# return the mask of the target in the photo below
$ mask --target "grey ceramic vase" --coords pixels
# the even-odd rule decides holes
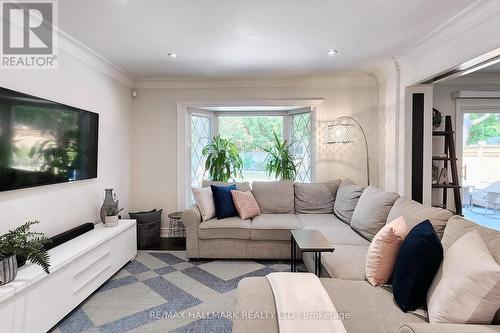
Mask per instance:
[[[11,255],[11,256],[3,258],[0,261],[0,285],[4,285],[14,280],[17,274],[17,262],[16,257],[15,255]]]
[[[105,198],[102,206],[100,212],[100,217],[102,222],[105,223],[106,212],[105,211],[107,206],[114,204],[113,189],[105,189]]]

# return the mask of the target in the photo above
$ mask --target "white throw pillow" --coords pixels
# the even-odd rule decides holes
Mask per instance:
[[[445,253],[443,262],[427,294],[429,322],[434,323],[475,324],[490,324],[500,304],[500,266],[495,260],[477,231],[473,230],[463,236],[453,243]]]
[[[202,188],[192,188],[192,190],[196,204],[200,210],[203,221],[206,221],[214,217],[215,217],[215,208],[212,191],[210,187],[206,187]]]

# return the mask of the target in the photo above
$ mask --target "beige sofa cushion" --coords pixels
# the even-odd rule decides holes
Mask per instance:
[[[449,211],[441,208],[437,208],[429,206],[425,206],[415,201],[402,197],[396,200],[387,217],[387,222],[392,221],[402,215],[410,230],[418,224],[427,219],[430,221],[439,237],[441,240],[447,221],[454,215]]]
[[[500,231],[487,228],[479,225],[469,220],[459,216],[453,216],[448,222],[442,239],[442,243],[445,253],[450,246],[459,238],[473,230],[477,230],[482,239],[485,243],[497,263],[500,264]]]
[[[370,241],[386,223],[389,212],[397,199],[399,198],[399,194],[392,192],[385,192],[373,186],[368,186],[363,191],[354,210],[351,221],[351,227]]]
[[[260,209],[263,214],[281,214],[294,213],[294,190],[293,181],[274,181],[270,182],[256,181],[252,183],[252,192],[259,205]]]
[[[210,187],[210,185],[219,186],[224,186],[235,185],[237,190],[242,191],[251,191],[250,183],[248,182],[227,182],[213,181],[203,180],[202,183],[202,187]]]
[[[460,238],[449,247],[444,257],[443,262],[429,290],[427,299],[429,319],[431,323],[478,324],[490,324],[500,305],[500,266],[497,264],[477,230],[473,230]]]
[[[400,327],[407,323],[423,323],[427,322],[426,316],[424,311],[414,313],[410,312],[406,313],[402,312],[394,302],[392,293],[387,289],[380,287],[374,287],[365,281],[353,281],[337,279],[321,279],[324,286],[334,303],[337,310],[341,313],[350,313],[350,319],[343,321],[347,332],[364,333],[392,333],[397,332]]]
[[[308,226],[303,229],[317,229],[327,238],[329,242],[336,246],[339,245],[358,245],[369,246],[370,242],[365,239],[358,234],[350,228],[333,226],[329,227],[314,227]]]
[[[333,213],[333,207],[337,191],[341,181],[339,180],[325,183],[294,183],[295,205],[295,212],[299,214],[329,214]]]
[[[251,225],[251,240],[266,240],[289,241],[291,236],[290,230],[297,229],[302,229],[302,225],[297,217],[292,214],[263,214],[253,218]]]
[[[299,214],[296,215],[304,227],[314,227],[335,226],[348,228],[350,227],[338,219],[335,215],[331,214]]]
[[[360,197],[365,187],[358,185],[354,184],[351,180],[347,179],[343,179],[341,183],[337,192],[337,196],[334,205],[334,212],[337,217],[345,223],[350,224],[351,222],[352,216],[357,204]]]
[[[330,277],[349,280],[354,280],[365,281],[365,267],[366,255],[368,250],[368,246],[348,245],[336,245],[333,253],[326,252],[321,254],[322,270],[322,277]],[[313,253],[303,253],[303,261],[309,271],[314,273],[314,258]]]
[[[231,217],[218,220],[216,218],[206,221],[202,222],[199,226],[198,233],[200,239],[250,239],[251,233],[251,220],[242,220],[238,217]]]
[[[473,230],[477,230],[483,240],[497,263],[500,264],[500,240],[499,231],[487,228],[479,225],[471,221],[459,216],[453,216],[447,223],[442,242],[445,254],[446,256],[447,249],[460,237]],[[500,309],[499,309],[492,324],[500,325]]]
[[[192,192],[196,203],[201,213],[202,219],[204,222],[215,217],[215,208],[212,191],[210,187],[204,187],[202,188],[192,188]]]
[[[347,333],[396,333],[401,326],[407,323],[426,323],[426,318],[419,314],[403,313],[393,302],[391,293],[385,289],[373,287],[364,281],[349,281],[337,279],[320,279],[339,313],[350,316],[343,321]],[[269,333],[278,333],[279,330],[273,293],[268,280],[264,277],[250,277],[240,281],[236,295],[235,310],[238,314],[233,322],[233,333],[252,333],[256,332]],[[263,314],[260,318],[245,316],[244,314]]]

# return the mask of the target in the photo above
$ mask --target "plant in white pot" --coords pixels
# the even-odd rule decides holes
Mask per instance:
[[[23,266],[26,261],[41,266],[46,273],[49,274],[50,258],[45,245],[50,242],[43,233],[30,231],[32,225],[39,223],[38,221],[29,221],[24,224],[8,232],[0,237],[0,285],[11,282],[15,277],[17,273],[17,268]]]
[[[104,222],[106,227],[114,227],[118,225],[118,219],[119,221],[118,215],[123,209],[124,208],[119,208],[119,201],[117,200],[105,207],[105,222]]]

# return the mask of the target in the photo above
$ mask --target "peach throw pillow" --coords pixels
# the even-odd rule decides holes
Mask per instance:
[[[369,283],[375,286],[387,283],[391,277],[396,260],[402,243],[408,232],[408,228],[403,217],[399,217],[384,226],[374,237],[369,248],[366,259],[366,277]]]
[[[260,208],[256,200],[253,195],[250,191],[244,191],[246,192],[235,190],[231,190],[231,194],[236,208],[242,220],[252,218],[261,214]]]

